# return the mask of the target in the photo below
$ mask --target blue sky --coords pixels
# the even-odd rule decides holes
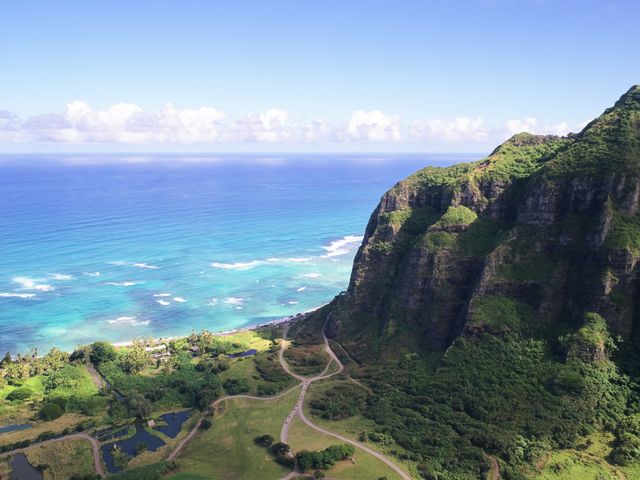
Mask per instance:
[[[605,0],[291,1],[126,1],[90,2],[84,1],[3,2],[0,28],[0,151],[142,150],[387,151],[484,151],[519,129],[551,134],[576,130],[608,106],[634,83],[640,83],[640,63],[638,59],[640,1]]]

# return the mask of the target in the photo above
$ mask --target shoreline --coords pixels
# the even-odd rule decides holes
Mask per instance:
[[[211,332],[213,335],[223,337],[232,335],[243,332],[257,330],[257,329],[269,326],[278,325],[285,323],[289,324],[303,318],[309,314],[315,312],[329,304],[330,302],[326,303],[308,310],[284,317],[280,317],[269,321],[254,325],[227,330],[221,330],[217,332]],[[151,339],[154,345],[156,345],[163,341],[163,343],[186,338],[189,334],[166,337],[160,337]],[[132,346],[135,340],[126,340],[128,341],[114,342],[112,344],[115,348],[120,348]]]

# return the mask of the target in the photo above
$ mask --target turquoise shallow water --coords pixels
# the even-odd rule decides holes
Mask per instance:
[[[462,159],[454,156],[429,157],[421,156],[352,157],[334,156],[225,156],[216,158],[167,156],[149,157],[3,157],[0,163],[0,351],[24,352],[35,346],[43,350],[55,346],[67,349],[98,339],[123,342],[138,336],[169,336],[188,333],[192,328],[217,331],[243,327],[318,307],[346,288],[354,256],[369,217],[383,192],[397,181],[426,164],[446,165]]]

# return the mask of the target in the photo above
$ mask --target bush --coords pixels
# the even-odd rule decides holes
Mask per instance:
[[[11,392],[6,396],[6,400],[11,401],[18,401],[16,400],[23,401],[29,399],[33,395],[33,391],[27,387],[21,387],[16,389]]]
[[[47,421],[50,421],[60,417],[63,413],[62,408],[58,405],[51,402],[46,402],[42,407],[39,414],[41,418]]]
[[[205,430],[211,428],[212,424],[212,420],[207,418],[204,418],[201,423],[200,426],[201,429]]]
[[[246,393],[250,390],[247,380],[243,378],[238,379],[236,378],[230,378],[223,383],[223,387],[229,395],[235,395],[239,394]]]
[[[267,434],[256,437],[255,440],[254,438],[255,443],[261,446],[266,448],[271,447],[275,440],[274,437],[268,434]]]
[[[290,451],[290,446],[287,444],[282,442],[278,442],[273,444],[272,444],[270,448],[271,453],[278,457],[284,455],[288,454]]]
[[[107,342],[96,342],[90,345],[91,349],[89,356],[91,362],[96,365],[100,365],[104,362],[110,361],[114,361],[117,355],[115,347],[111,344]]]

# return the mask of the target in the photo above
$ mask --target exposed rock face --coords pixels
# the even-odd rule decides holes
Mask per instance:
[[[348,292],[335,300],[329,318],[329,333],[341,338],[356,355],[367,356],[367,341],[372,335],[391,339],[399,330],[412,332],[418,347],[444,351],[456,337],[485,329],[517,328],[532,333],[556,321],[580,326],[586,312],[596,312],[604,317],[612,333],[631,339],[640,323],[636,292],[639,288],[637,260],[640,255],[640,217],[637,212],[640,193],[640,87],[635,86],[579,134],[562,137],[519,134],[506,141],[488,157],[478,162],[445,168],[427,168],[398,183],[382,197],[367,226],[365,238],[356,257]],[[501,325],[481,315],[487,299],[515,302],[531,313],[521,324]]]

